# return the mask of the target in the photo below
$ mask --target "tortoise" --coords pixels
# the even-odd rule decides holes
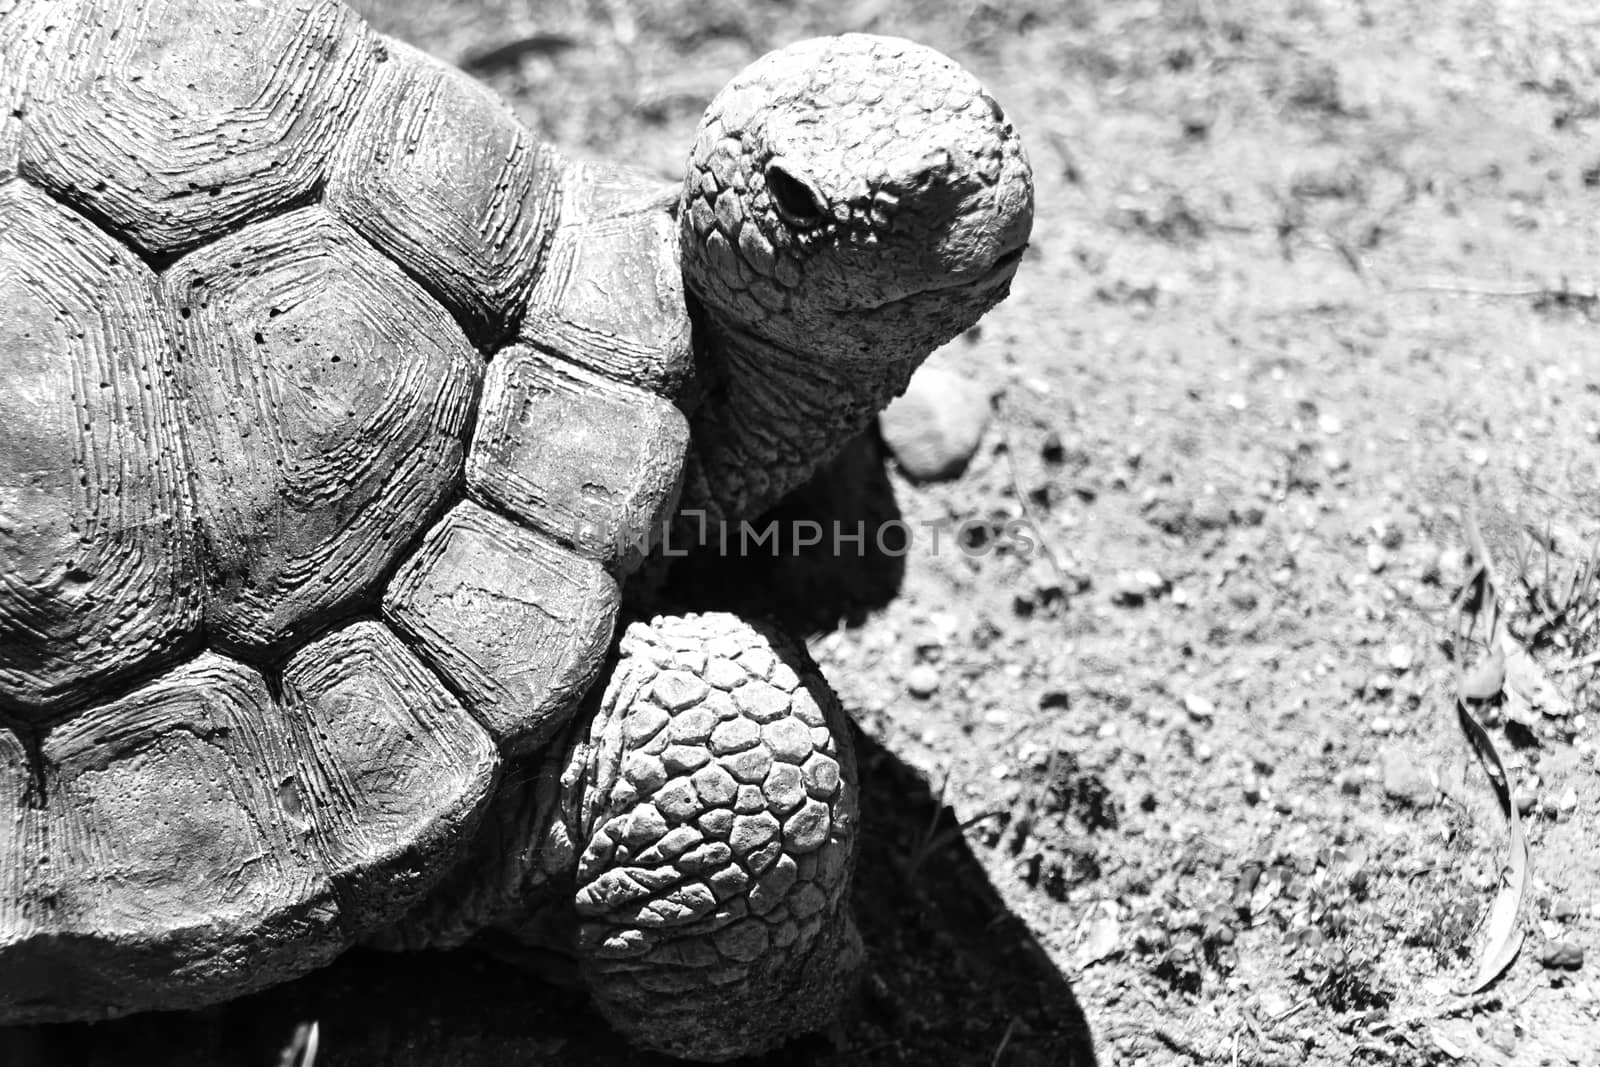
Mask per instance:
[[[1031,175],[1014,126],[972,76],[938,52],[895,38],[854,34],[806,41],[760,58],[714,98],[697,130],[681,189],[611,164],[570,160],[538,140],[484,87],[326,0],[0,0],[0,743],[0,1023],[95,1019],[214,1003],[305,973],[355,944],[449,947],[485,937],[569,956],[603,1015],[635,1042],[713,1060],[765,1049],[832,1018],[862,954],[847,902],[857,821],[854,766],[840,705],[803,651],[770,625],[715,612],[627,620],[624,595],[679,529],[725,530],[768,509],[870,421],[930,351],[969,327],[1006,295],[1032,226]]]

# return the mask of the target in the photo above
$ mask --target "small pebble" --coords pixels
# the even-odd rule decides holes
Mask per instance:
[[[1491,1028],[1487,1036],[1487,1040],[1495,1049],[1508,1056],[1515,1052],[1517,1044],[1516,1034],[1513,1027],[1504,1022]]]
[[[1212,701],[1198,694],[1190,694],[1183,696],[1183,703],[1186,711],[1195,721],[1208,722],[1213,718],[1216,710],[1215,705]]]
[[[1378,519],[1372,525],[1372,530],[1378,541],[1383,547],[1392,551],[1400,548],[1404,541],[1404,535],[1402,530],[1385,519]]]
[[[1195,500],[1191,510],[1191,518],[1195,525],[1202,530],[1223,529],[1232,523],[1232,512],[1226,503],[1216,493],[1208,493]]]
[[[1144,569],[1132,572],[1124,572],[1118,575],[1112,594],[1112,600],[1115,605],[1126,607],[1135,607],[1143,605],[1147,600],[1165,593],[1169,587],[1165,579],[1153,570]]]
[[[919,699],[928,699],[940,688],[940,674],[935,668],[927,664],[919,664],[908,672],[905,683],[907,691],[913,696]]]
[[[1540,963],[1548,969],[1577,970],[1583,966],[1584,952],[1582,946],[1570,941],[1555,941],[1546,944],[1540,955]]]
[[[990,416],[990,398],[986,391],[970,378],[931,362],[916,370],[904,395],[893,401],[879,417],[882,436],[907,476],[919,482],[953,478],[962,472],[978,448]]]
[[[1395,644],[1388,650],[1387,661],[1388,667],[1397,673],[1403,673],[1409,670],[1414,663],[1414,652],[1409,646],[1402,644]]]
[[[1113,590],[1111,599],[1115,605],[1123,607],[1140,607],[1145,602],[1146,592],[1143,586],[1132,579],[1132,576],[1120,576]]]
[[[1382,758],[1381,772],[1384,793],[1391,799],[1409,806],[1425,806],[1433,802],[1435,789],[1430,777],[1413,752],[1400,749],[1392,749],[1385,752]]]

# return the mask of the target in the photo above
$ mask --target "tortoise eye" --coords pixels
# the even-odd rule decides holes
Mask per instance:
[[[780,163],[770,163],[765,172],[766,187],[781,216],[793,225],[812,226],[821,221],[828,212],[810,185],[791,174]]]

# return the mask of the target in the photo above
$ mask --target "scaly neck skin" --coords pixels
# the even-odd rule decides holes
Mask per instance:
[[[709,531],[719,524],[755,518],[804,481],[867,425],[890,400],[902,393],[924,354],[868,365],[840,363],[832,353],[795,351],[712,322],[703,322],[699,364],[705,391],[690,416],[692,438],[679,516],[689,535],[697,534],[700,510]]]

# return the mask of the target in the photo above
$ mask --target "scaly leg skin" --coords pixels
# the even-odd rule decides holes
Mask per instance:
[[[586,740],[576,745],[564,784],[563,823],[577,849],[578,968],[604,1016],[638,1044],[685,1056],[715,1061],[758,1052],[830,1023],[854,986],[862,955],[848,900],[857,825],[857,783],[846,723],[836,698],[804,652],[771,629],[723,613],[659,618],[629,627],[620,644],[620,658]]]

